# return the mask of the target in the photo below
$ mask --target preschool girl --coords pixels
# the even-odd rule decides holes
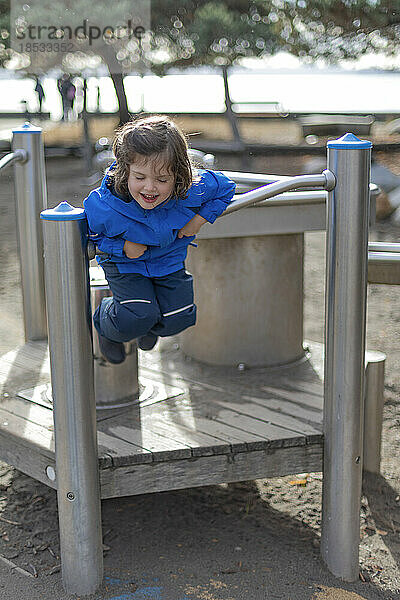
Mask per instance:
[[[91,238],[103,254],[98,257],[113,295],[103,299],[92,317],[99,337],[100,350],[105,359],[114,364],[122,363],[125,358],[124,342],[136,339],[141,350],[152,350],[159,336],[172,336],[195,324],[196,312],[193,295],[193,277],[184,269],[188,246],[205,223],[212,223],[227,208],[235,192],[235,184],[220,172],[193,168],[189,157],[186,137],[169,117],[157,115],[138,118],[127,123],[117,131],[113,146],[115,161],[108,170],[99,188],[92,191],[84,202]]]

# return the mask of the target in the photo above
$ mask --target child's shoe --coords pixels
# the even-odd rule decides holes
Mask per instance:
[[[103,357],[109,362],[113,364],[118,364],[122,363],[125,359],[126,355],[124,344],[121,342],[115,342],[108,339],[98,334],[99,340],[99,345],[100,351]]]
[[[140,349],[145,351],[152,350],[156,344],[158,339],[158,336],[154,334],[150,333],[147,334],[147,335],[139,337],[138,340],[138,346]]]

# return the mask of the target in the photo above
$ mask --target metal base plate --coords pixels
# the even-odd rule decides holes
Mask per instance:
[[[184,390],[175,386],[165,384],[140,376],[139,379],[139,397],[126,398],[117,400],[113,403],[103,404],[96,404],[97,410],[122,408],[130,405],[149,406],[179,395],[183,394]],[[40,405],[46,408],[53,409],[53,402],[51,384],[48,383],[18,392],[16,396],[23,399]]]

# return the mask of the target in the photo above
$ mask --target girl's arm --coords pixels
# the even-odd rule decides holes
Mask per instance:
[[[182,227],[178,233],[178,238],[188,237],[196,235],[200,229],[202,225],[204,225],[207,221],[206,219],[198,214],[197,214],[183,227]]]
[[[123,252],[125,240],[121,237],[115,237],[111,238],[104,235],[105,234],[94,233],[90,232],[89,235],[90,239],[96,244],[100,251],[110,255],[119,256],[123,256]]]
[[[179,238],[186,236],[196,235],[205,222],[213,223],[225,210],[230,203],[235,193],[236,184],[222,173],[217,171],[204,171],[201,175],[200,181],[194,183],[188,193],[190,196],[190,203],[197,201],[200,208],[197,213],[178,233]]]
[[[118,221],[113,219],[107,206],[99,202],[99,193],[95,190],[89,194],[84,203],[85,211],[89,226],[90,237],[97,246],[101,252],[115,256],[126,256],[129,258],[139,258],[147,249],[146,245],[126,240],[126,223],[122,220]]]
[[[128,258],[133,259],[140,258],[138,257],[142,256],[147,249],[146,245],[126,240],[123,247],[123,251]]]
[[[201,207],[197,214],[204,218],[207,222],[212,223],[223,213],[232,200],[235,193],[236,184],[221,172],[217,171],[211,171],[207,170],[202,173],[199,186],[200,190]]]

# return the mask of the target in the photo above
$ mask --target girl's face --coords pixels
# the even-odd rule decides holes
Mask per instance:
[[[141,207],[146,210],[152,209],[166,201],[172,194],[175,184],[175,177],[167,169],[160,160],[155,157],[148,157],[148,159],[142,160],[137,160],[130,165],[128,180],[128,188],[132,196]]]

